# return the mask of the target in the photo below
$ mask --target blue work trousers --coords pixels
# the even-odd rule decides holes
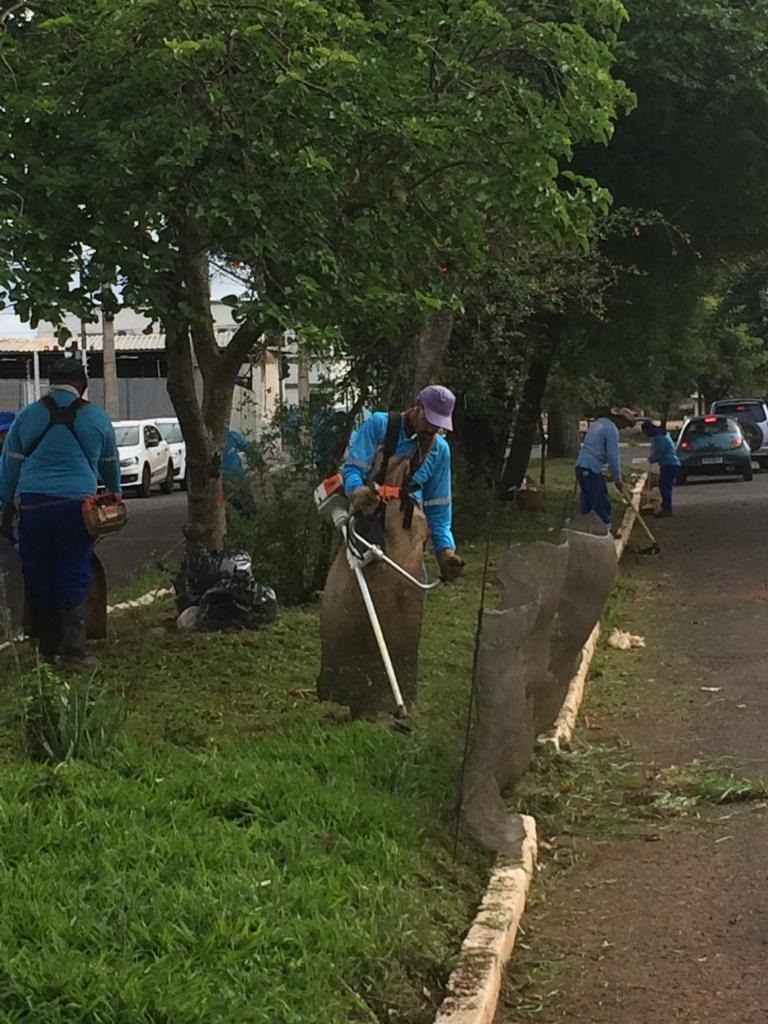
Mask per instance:
[[[679,466],[675,465],[660,465],[659,482],[659,486],[661,497],[661,506],[662,510],[671,510],[673,490],[678,474]]]
[[[25,582],[35,607],[42,611],[73,608],[84,602],[90,585],[93,539],[86,530],[82,517],[82,499],[65,499],[39,494],[22,494],[20,500],[19,531],[19,550]]]
[[[612,512],[610,499],[605,478],[602,474],[580,467],[576,467],[576,474],[580,489],[580,511],[583,516],[594,511],[604,523],[610,528],[612,520]]]

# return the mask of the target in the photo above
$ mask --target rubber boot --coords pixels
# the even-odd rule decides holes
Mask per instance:
[[[65,665],[73,668],[88,667],[96,662],[88,656],[86,650],[86,605],[82,603],[71,608],[62,610],[61,615],[62,632],[61,653]]]
[[[42,660],[52,664],[56,663],[61,653],[62,639],[62,625],[60,608],[52,609],[36,609],[35,614],[38,633],[38,650]]]

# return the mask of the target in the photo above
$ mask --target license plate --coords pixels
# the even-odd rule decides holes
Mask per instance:
[[[723,457],[702,457],[702,464],[708,465],[719,464],[723,464]]]

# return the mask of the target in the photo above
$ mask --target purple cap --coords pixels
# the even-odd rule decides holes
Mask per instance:
[[[423,389],[418,396],[418,401],[423,408],[426,419],[432,425],[449,431],[453,431],[452,415],[455,403],[455,396],[450,390],[443,386],[437,385],[432,385]]]

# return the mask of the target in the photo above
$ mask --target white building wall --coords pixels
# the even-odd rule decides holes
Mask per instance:
[[[141,333],[153,323],[149,318],[132,308],[123,308],[115,315],[114,326],[116,335],[137,333]],[[211,310],[217,329],[231,331],[238,326],[233,319],[231,307],[220,302],[212,301]],[[68,314],[63,317],[63,324],[70,332],[73,337],[77,338],[81,337],[81,321],[73,315]],[[95,322],[85,324],[86,336],[102,336],[102,327],[101,314],[97,311],[97,318]],[[54,336],[56,328],[51,322],[40,321],[37,330],[37,337],[48,338]],[[160,326],[156,321],[153,326],[155,331],[160,331]]]

